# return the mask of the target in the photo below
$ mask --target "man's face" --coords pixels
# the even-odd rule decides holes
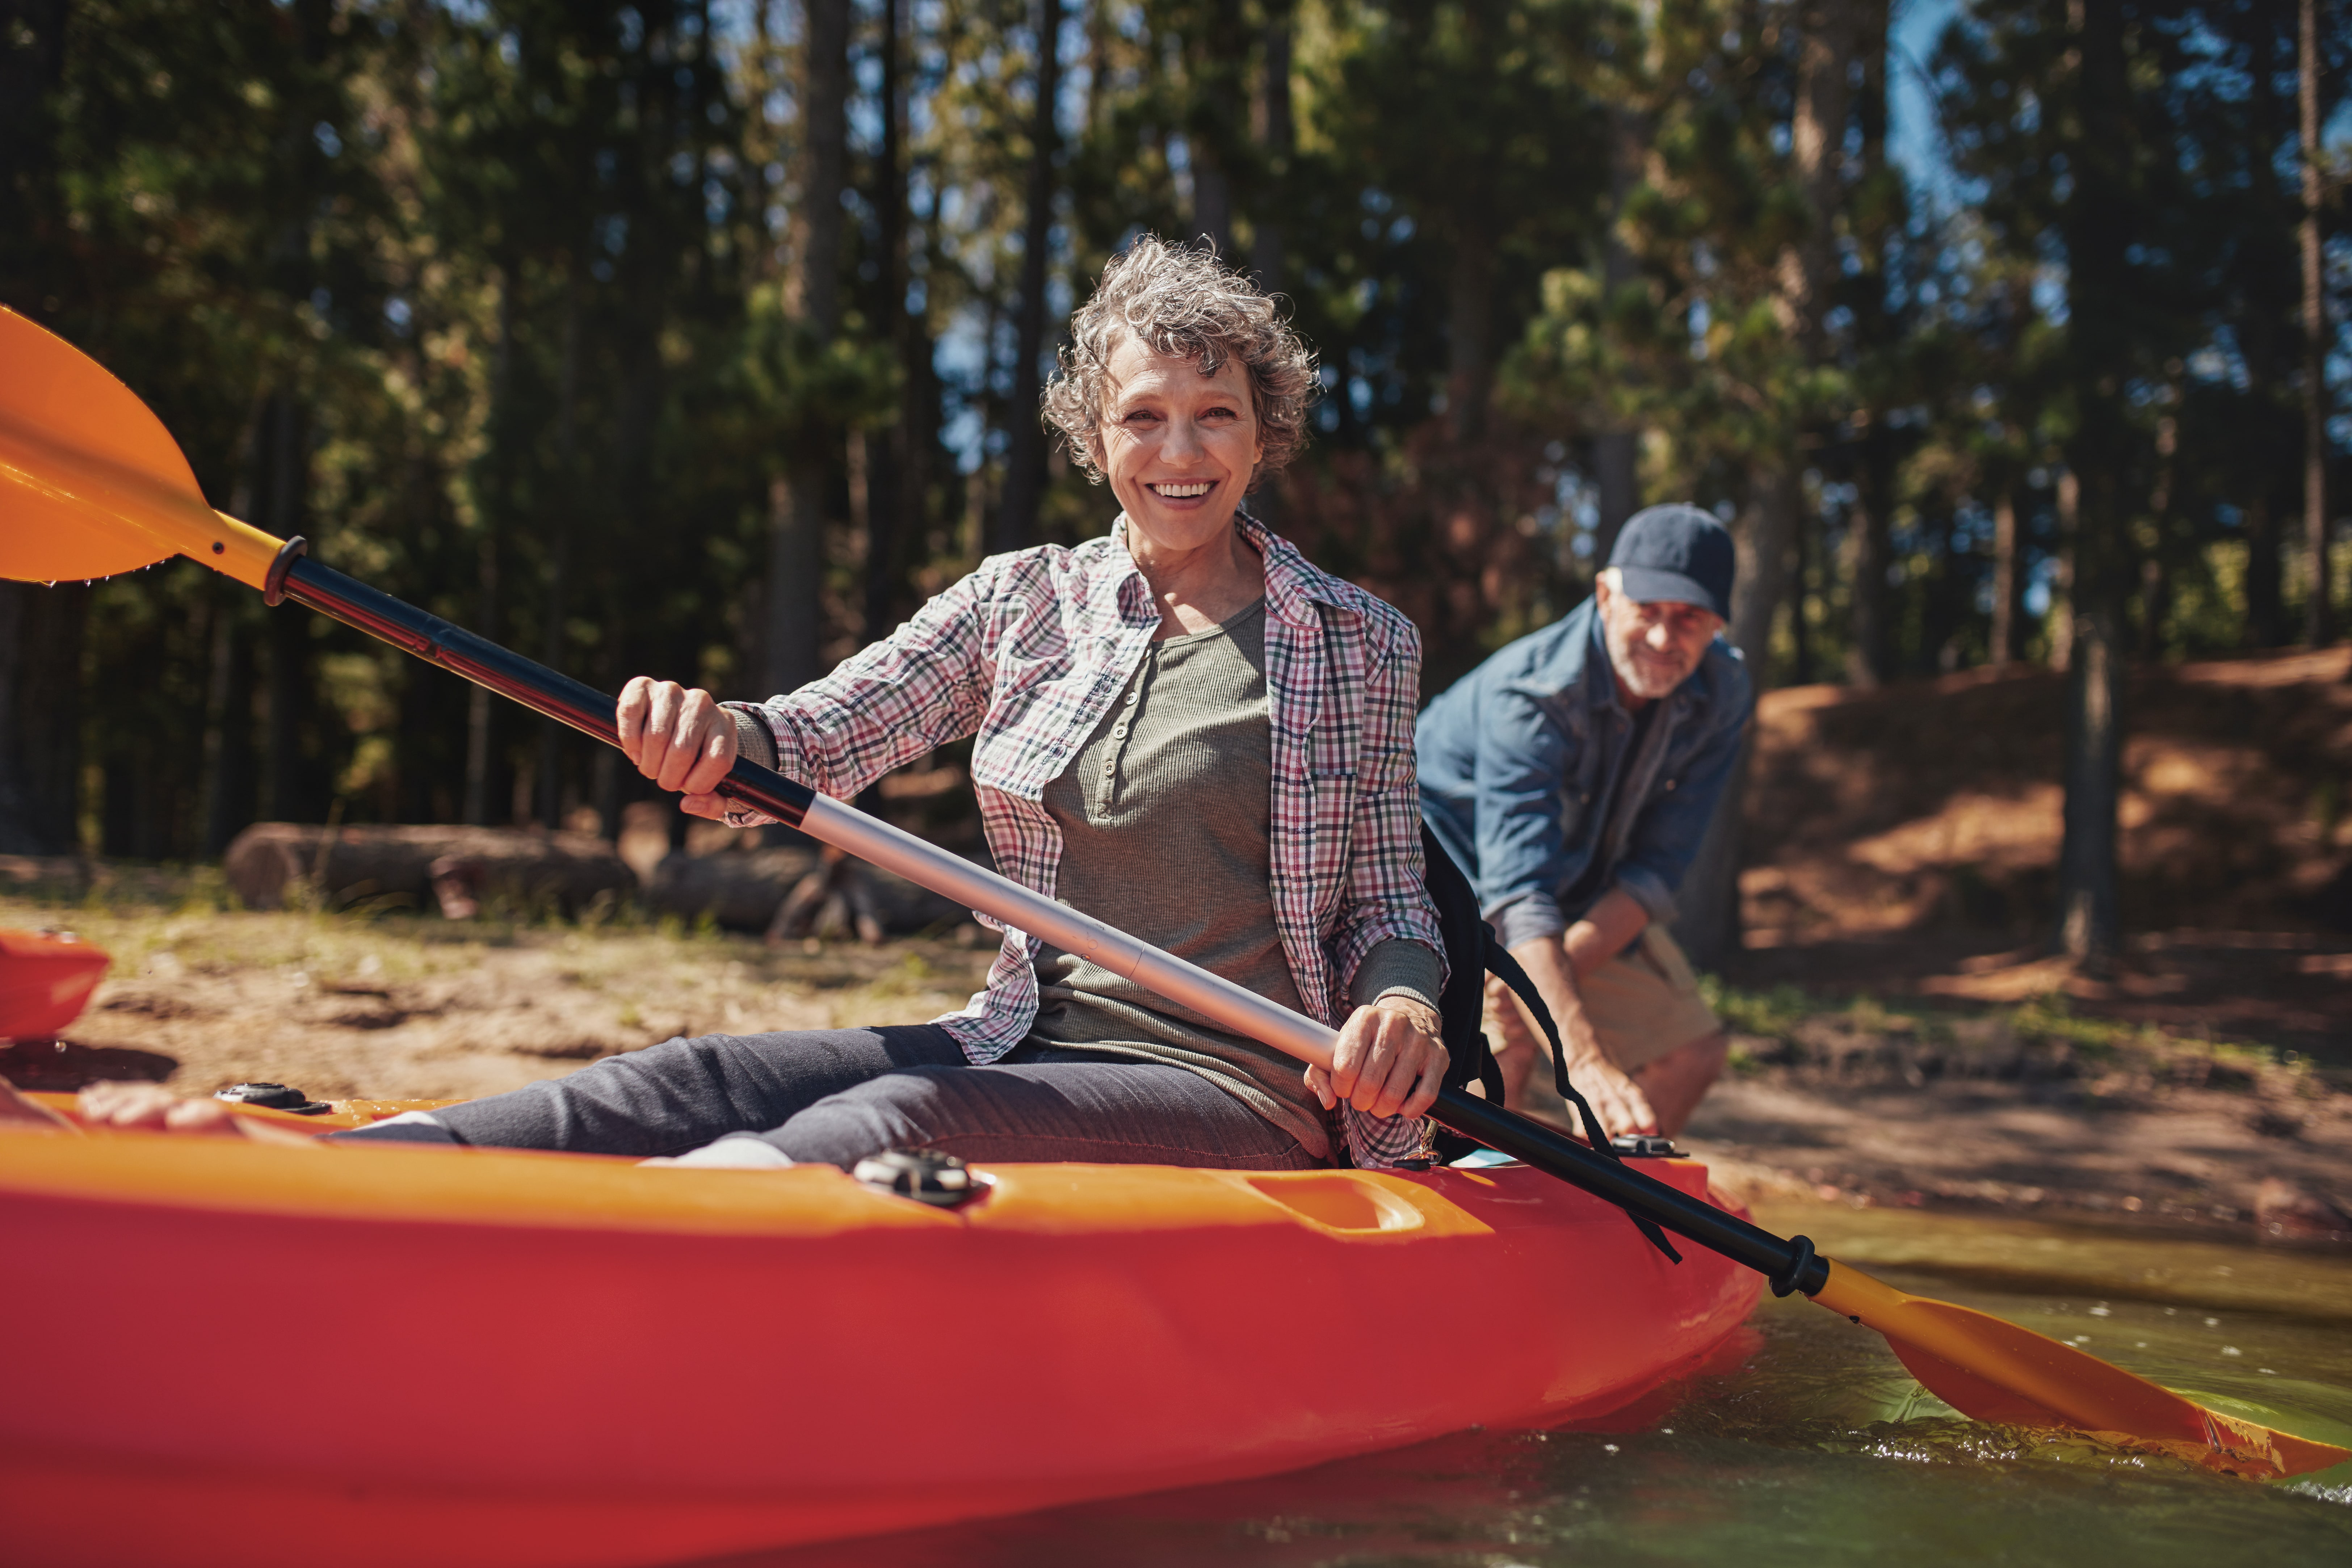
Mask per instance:
[[[1667,601],[1639,604],[1616,589],[1606,575],[1596,586],[1596,600],[1612,663],[1624,694],[1642,703],[1665,698],[1696,670],[1708,646],[1724,626],[1722,619],[1703,605]]]

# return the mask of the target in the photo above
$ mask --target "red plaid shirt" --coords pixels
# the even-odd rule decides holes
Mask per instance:
[[[803,689],[744,710],[765,721],[783,772],[839,800],[946,742],[975,735],[972,773],[988,845],[1002,874],[1050,896],[1055,889],[1062,837],[1040,800],[1140,666],[1160,624],[1148,584],[1124,548],[1124,519],[1108,537],[989,558],[897,630]],[[1236,525],[1264,557],[1267,608],[1265,644],[1272,740],[1271,894],[1276,924],[1300,996],[1325,1024],[1336,1027],[1349,1014],[1349,985],[1360,963],[1382,940],[1405,937],[1444,954],[1439,927],[1423,885],[1413,740],[1421,654],[1417,629],[1391,606],[1309,564],[1294,547],[1244,514]],[[1027,1037],[1037,1011],[1036,939],[1008,929],[984,992],[940,1022],[977,1065],[995,1060]],[[1355,1163],[1376,1167],[1425,1153],[1424,1121],[1365,1117],[1343,1103],[1337,1120]]]

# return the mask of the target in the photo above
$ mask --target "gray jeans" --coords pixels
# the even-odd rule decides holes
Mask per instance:
[[[887,1148],[929,1149],[977,1162],[1057,1161],[1175,1164],[1253,1170],[1302,1169],[1319,1163],[1290,1136],[1209,1080],[1180,1066],[1132,1061],[1079,1048],[1026,1043],[990,1066],[971,1066],[945,1029],[928,1025],[684,1038],[601,1061],[564,1078],[434,1111],[434,1124],[406,1122],[331,1134],[337,1141],[427,1142],[646,1157],[682,1153],[735,1133],[755,1135],[794,1161],[847,1165]]]

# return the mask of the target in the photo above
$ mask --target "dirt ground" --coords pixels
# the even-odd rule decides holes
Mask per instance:
[[[1999,1006],[2056,993],[2090,1016],[2203,1038],[2255,1040],[2337,1067],[2352,1067],[2352,649],[2244,657],[2137,672],[2129,686],[2119,847],[2126,951],[2115,973],[2095,982],[2047,954],[2061,837],[2063,676],[2017,665],[1868,690],[1826,686],[1783,689],[1762,699],[1741,880],[1745,949],[1726,965],[1726,978],[1750,990],[1794,984],[1820,996],[1872,994]]]
[[[0,898],[0,927],[69,926],[114,957],[110,977],[64,1040],[0,1047],[0,1074],[25,1089],[70,1089],[99,1078],[159,1080],[197,1095],[237,1080],[283,1081],[321,1099],[446,1099],[495,1093],[680,1034],[922,1021],[956,1006],[982,984],[990,952],[971,938],[764,946],[751,938],[621,921],[600,927],[462,925],[423,918],[44,904]],[[2054,997],[2005,1008],[1825,1004],[1787,987],[1771,994],[1718,988],[1716,1000],[1736,1029],[1736,1063],[1685,1138],[1730,1191],[1753,1200],[2011,1211],[2328,1246],[2352,1242],[2352,1076],[2274,1051],[2224,1046],[2078,1015]]]
[[[459,924],[425,917],[359,918],[286,912],[60,909],[0,900],[0,927],[68,926],[113,957],[110,976],[63,1040],[0,1047],[0,1073],[25,1089],[71,1089],[93,1078],[145,1079],[203,1094],[235,1081],[284,1081],[322,1099],[456,1099],[499,1092],[679,1035],[921,1021],[958,1006],[984,983],[988,952],[956,941],[903,941],[877,948],[846,942],[772,951],[753,940],[660,925],[521,926]]]

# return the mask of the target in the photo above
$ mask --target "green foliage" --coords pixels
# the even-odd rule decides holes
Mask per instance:
[[[1755,643],[1775,679],[1932,671],[1991,658],[1997,548],[2021,597],[2010,651],[2042,657],[2059,642],[2043,598],[2066,549],[2067,462],[2089,398],[2113,401],[2148,657],[2205,656],[2283,639],[2315,575],[2293,545],[2300,501],[2291,8],[2172,0],[2129,4],[2129,378],[2105,390],[2077,386],[2064,240],[2077,124],[2072,12],[2057,0],[1967,0],[1925,65],[1957,184],[1924,200],[1889,157],[1888,6],[1775,0],[1108,0],[1067,8],[1048,300],[1060,310],[1136,228],[1219,237],[1289,299],[1329,384],[1310,453],[1261,503],[1316,559],[1392,598],[1423,626],[1433,686],[1585,593],[1606,442],[1633,442],[1639,501],[1696,500],[1753,530],[1788,508],[1791,613]],[[1008,432],[1033,413],[1008,406],[1039,40],[1032,8],[959,0],[856,7],[839,331],[811,331],[793,272],[807,221],[801,16],[786,0],[498,0],[457,7],[332,0],[228,7],[83,0],[65,30],[0,39],[0,129],[16,171],[0,197],[0,295],[89,349],[156,407],[215,502],[398,595],[609,689],[643,671],[753,693],[778,481],[796,463],[823,470],[822,647],[845,653],[971,567],[990,532]],[[282,612],[184,562],[97,586],[84,643],[80,773],[90,848],[155,860],[208,856],[254,817],[565,822],[588,807],[607,830],[642,786],[608,758],[336,626]],[[1817,191],[1796,142],[1809,56],[1844,25],[1853,68]],[[1116,502],[1057,462],[1037,534],[1067,542],[1107,528]],[[2323,115],[2344,103],[2352,28],[2326,0]],[[886,149],[886,80],[903,100],[903,141]],[[2341,296],[2341,201],[2325,217]]]

